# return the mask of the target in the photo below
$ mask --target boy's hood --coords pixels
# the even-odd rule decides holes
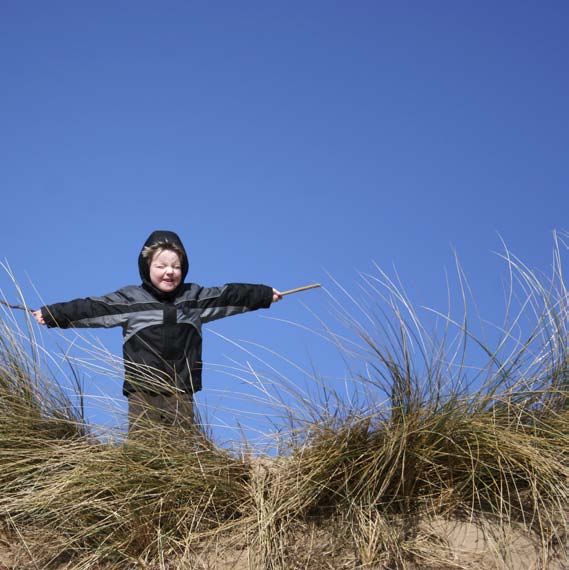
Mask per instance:
[[[142,256],[142,252],[145,247],[148,247],[160,242],[170,243],[174,245],[184,253],[182,261],[182,277],[180,286],[181,288],[187,275],[189,266],[186,249],[179,237],[175,232],[164,230],[156,230],[150,234],[141,249],[138,260],[139,273],[144,287],[158,297],[163,298],[173,296],[176,294],[179,288],[171,293],[166,294],[160,291],[151,284],[150,277],[149,264],[147,259]]]

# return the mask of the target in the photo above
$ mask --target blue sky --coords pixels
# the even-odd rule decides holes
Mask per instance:
[[[135,258],[152,229],[171,229],[179,233],[190,253],[190,279],[208,286],[233,281],[265,283],[284,290],[315,281],[332,288],[330,275],[349,290],[357,290],[359,272],[374,272],[373,263],[399,276],[414,301],[445,310],[446,296],[445,270],[452,273],[456,249],[485,318],[501,320],[502,310],[500,238],[530,266],[549,270],[553,231],[567,229],[569,165],[569,46],[567,1],[367,1],[92,1],[3,2],[0,21],[0,132],[2,213],[0,258],[9,263],[31,306],[73,298],[102,294],[139,281]],[[271,310],[213,323],[205,336],[205,359],[214,365],[242,358],[217,334],[263,344],[298,362],[311,362],[326,370],[330,354],[314,338],[266,316],[315,326],[310,310],[328,321],[329,311],[325,292],[313,291],[284,300]],[[199,397],[203,401],[240,383],[212,370]],[[120,330],[94,332],[111,352],[120,354]],[[87,385],[120,396],[120,384],[88,375]],[[2,273],[0,285],[5,297],[14,301],[12,282]],[[43,331],[45,343],[57,342],[52,331]]]

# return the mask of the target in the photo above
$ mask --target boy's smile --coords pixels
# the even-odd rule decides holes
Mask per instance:
[[[157,252],[153,257],[149,267],[150,279],[151,283],[159,290],[166,293],[174,291],[180,285],[182,277],[181,261],[177,253],[171,250],[162,250]]]

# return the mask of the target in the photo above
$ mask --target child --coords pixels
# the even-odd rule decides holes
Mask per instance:
[[[283,297],[280,292],[268,286],[232,283],[219,287],[206,288],[193,283],[183,283],[188,271],[187,254],[179,237],[172,231],[155,231],[147,239],[137,260],[142,282],[141,286],[126,286],[113,293],[100,297],[91,297],[45,306],[33,313],[37,323],[51,327],[108,327],[121,326],[123,330],[123,352],[125,371],[123,393],[128,399],[130,429],[143,419],[172,425],[185,423],[190,425],[193,420],[193,393],[202,389],[202,324],[213,320],[262,308],[266,308]]]

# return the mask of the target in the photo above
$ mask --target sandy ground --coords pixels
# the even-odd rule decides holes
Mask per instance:
[[[569,570],[569,560],[543,563],[543,554],[525,533],[518,531],[488,526],[484,528],[469,522],[450,522],[442,520],[430,521],[419,530],[428,540],[429,548],[437,547],[436,553],[442,562],[436,566],[430,564],[410,566],[408,570],[460,570]],[[167,570],[260,570],[247,548],[239,550],[224,550],[222,554],[211,552],[195,556],[192,560],[179,564],[167,564]],[[15,537],[8,537],[6,532],[0,531],[0,570],[74,570],[70,564],[45,567],[36,561],[31,560],[24,544]],[[314,560],[314,564],[309,566],[302,565],[303,570],[307,570],[311,568],[337,570],[353,569],[370,570],[390,570],[388,566],[358,564],[354,557],[334,559],[330,548],[323,548],[317,544],[311,544],[315,552],[320,551]],[[140,569],[158,570],[159,566],[153,567],[141,564]],[[330,551],[330,557],[321,556],[324,550]],[[290,570],[297,570],[298,566],[294,563]],[[103,566],[96,570],[104,570]]]
[[[560,561],[543,563],[544,554],[539,546],[524,532],[510,528],[501,528],[496,525],[483,527],[467,522],[450,522],[441,520],[430,523],[430,530],[436,534],[443,543],[447,543],[449,556],[469,568],[477,569],[522,570],[569,570],[569,565]]]

